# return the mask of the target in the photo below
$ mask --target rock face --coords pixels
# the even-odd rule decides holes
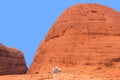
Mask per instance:
[[[13,48],[10,48],[6,47],[0,43],[0,75],[15,74],[22,74],[26,73],[27,69],[25,60],[22,52]]]
[[[28,73],[51,72],[53,67],[57,66],[61,68],[63,72],[70,71],[80,70],[81,68],[81,66],[100,66],[109,67],[118,65],[120,64],[116,63],[120,61],[120,13],[112,9],[101,5],[95,4],[79,4],[71,7],[64,11],[64,12],[58,19],[49,31],[43,42],[40,45],[37,51],[32,64]]]

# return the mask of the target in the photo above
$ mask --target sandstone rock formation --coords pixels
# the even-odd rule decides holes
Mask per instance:
[[[120,64],[116,63],[120,61],[120,13],[112,9],[101,5],[95,4],[79,4],[71,7],[64,11],[64,12],[58,19],[49,31],[43,42],[40,45],[37,51],[32,64],[28,73],[36,73],[51,72],[53,67],[57,66],[61,68],[63,72],[80,70],[81,68],[81,66],[102,66],[107,67],[116,66]]]
[[[22,74],[26,73],[27,69],[25,60],[22,52],[13,48],[10,48],[6,47],[0,43],[0,75],[15,74]]]

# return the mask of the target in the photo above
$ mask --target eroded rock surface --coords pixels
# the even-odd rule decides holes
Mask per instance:
[[[26,73],[27,69],[26,64],[23,53],[22,52],[18,50],[13,48],[9,48],[0,43],[0,75],[5,75],[10,74],[8,75],[13,74],[22,74]]]
[[[95,66],[104,67],[119,66],[120,64],[118,63],[120,60],[120,13],[112,9],[101,5],[95,4],[79,4],[71,7],[64,11],[63,14],[62,14],[51,28],[48,33],[44,40],[40,45],[37,51],[32,64],[28,73],[36,73],[51,72],[53,67],[56,66],[62,67],[61,68],[63,72],[72,71],[76,71],[81,69],[80,65],[81,66]]]

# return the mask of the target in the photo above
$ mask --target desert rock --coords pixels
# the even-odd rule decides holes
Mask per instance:
[[[13,74],[22,74],[26,73],[27,69],[26,64],[23,53],[20,51],[14,48],[11,48],[7,47],[0,43],[0,75],[6,75],[10,74],[8,75]]]
[[[53,67],[57,66],[61,68],[63,72],[67,72],[80,70],[81,68],[81,66],[95,66],[108,67],[120,65],[118,63],[120,60],[120,34],[120,13],[112,9],[101,5],[95,4],[79,4],[71,7],[64,11],[62,15],[58,18],[54,25],[52,26],[47,35],[40,45],[35,55],[34,60],[28,72],[29,73],[36,73],[51,72]]]

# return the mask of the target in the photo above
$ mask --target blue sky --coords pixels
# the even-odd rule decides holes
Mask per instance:
[[[44,38],[50,28],[63,11],[69,7],[75,4],[84,3],[96,3],[104,5],[112,8],[118,11],[120,11],[120,0],[0,0],[0,42],[7,46],[12,47],[14,47],[20,50],[24,53],[28,68],[32,62],[35,53],[40,43]]]

